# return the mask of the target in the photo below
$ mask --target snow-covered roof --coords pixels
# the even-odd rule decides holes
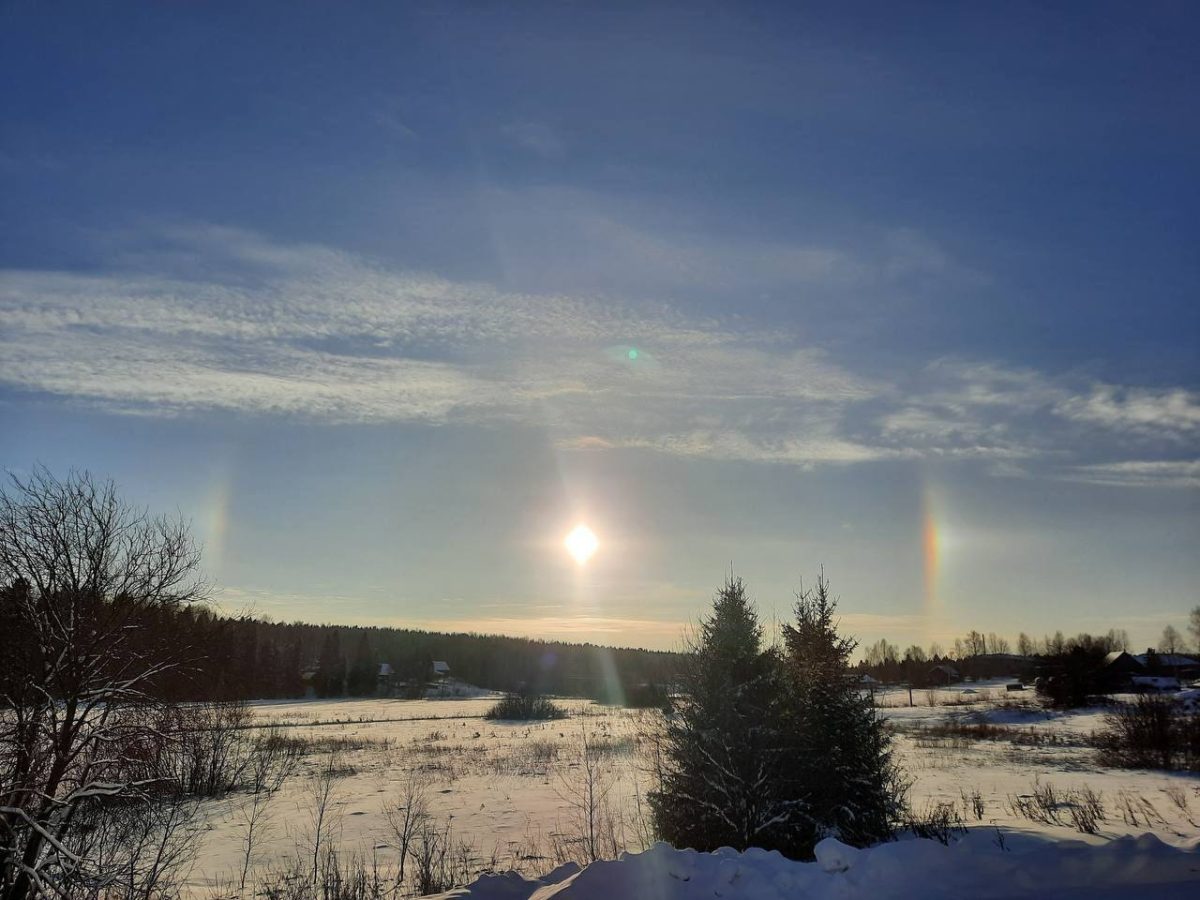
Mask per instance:
[[[1200,665],[1195,658],[1179,654],[1159,653],[1156,656],[1159,665],[1176,668],[1182,668]],[[1139,654],[1133,657],[1144,666],[1149,665],[1149,654]]]
[[[438,674],[448,674],[450,670],[448,663],[444,661],[435,660],[433,663],[433,671]]]
[[[392,675],[394,670],[390,664],[385,662],[380,665],[379,676],[387,676]]]

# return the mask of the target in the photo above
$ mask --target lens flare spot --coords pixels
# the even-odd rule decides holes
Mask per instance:
[[[565,537],[564,544],[567,550],[579,565],[586,564],[596,551],[599,545],[598,539],[594,532],[584,524],[580,523]]]
[[[639,351],[635,348],[629,348],[627,355],[628,359],[632,361],[637,360],[639,356]]]

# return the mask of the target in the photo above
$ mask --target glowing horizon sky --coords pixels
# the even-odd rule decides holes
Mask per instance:
[[[1200,272],[1197,268],[1199,13],[1186,4],[1096,5],[1086,15],[1036,4],[788,7],[765,4],[541,4],[501,6],[271,3],[57,10],[21,3],[0,10],[0,69],[11,84],[0,141],[0,468],[84,468],[115,479],[132,499],[191,519],[223,608],[293,619],[493,631],[667,648],[701,615],[732,562],[768,621],[786,617],[795,590],[825,566],[847,626],[861,641],[949,645],[970,628],[1006,635],[1127,629],[1140,650],[1200,601]],[[581,566],[564,550],[564,536],[582,522],[599,536],[600,549]]]

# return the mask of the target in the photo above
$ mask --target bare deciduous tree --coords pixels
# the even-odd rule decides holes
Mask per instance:
[[[385,804],[383,810],[385,819],[392,834],[399,856],[397,881],[403,883],[405,876],[406,860],[417,835],[422,827],[429,820],[428,795],[428,779],[419,771],[409,771],[401,786],[401,792],[393,801]]]
[[[295,743],[287,740],[274,726],[255,741],[249,769],[248,797],[238,808],[238,817],[244,828],[242,842],[242,868],[239,881],[239,895],[243,895],[254,858],[256,842],[263,838],[270,823],[269,801],[291,773],[299,757],[299,748]]]
[[[311,853],[311,881],[317,883],[323,851],[328,848],[341,826],[341,803],[335,784],[340,775],[337,752],[330,752],[324,765],[311,778],[309,784],[309,804],[308,814],[310,819],[309,846]]]
[[[614,858],[623,846],[623,824],[609,797],[616,780],[602,742],[589,731],[585,721],[581,720],[577,749],[578,756],[576,765],[569,767],[559,778],[555,793],[567,804],[570,831],[568,839],[577,851],[569,856],[584,865],[604,858]]]
[[[1168,624],[1164,629],[1158,645],[1158,650],[1163,653],[1174,654],[1181,652],[1184,648],[1184,641],[1182,635],[1174,625]]]
[[[171,648],[149,624],[160,610],[200,599],[204,587],[197,575],[199,553],[183,521],[154,517],[120,499],[112,482],[99,482],[87,473],[73,473],[61,481],[41,467],[26,479],[13,476],[0,494],[0,631],[5,634],[6,650],[0,660],[0,828],[0,888],[6,900],[48,893],[76,881],[101,882],[105,876],[77,837],[78,825],[100,804],[148,797],[158,786],[133,774],[166,738],[153,728],[152,683],[175,665]]]

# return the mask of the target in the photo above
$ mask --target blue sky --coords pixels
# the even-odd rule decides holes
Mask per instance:
[[[0,464],[19,474],[37,462],[114,476],[133,499],[192,518],[223,605],[287,619],[414,624],[666,646],[700,613],[732,561],[767,613],[786,614],[792,591],[824,565],[841,597],[846,624],[863,639],[946,643],[968,628],[1002,632],[1126,628],[1144,646],[1200,599],[1200,389],[1198,272],[1200,19],[1192,4],[752,4],[291,4],[11,5],[0,8],[0,72],[7,85],[0,154]],[[562,552],[561,537],[581,518],[600,534],[601,552],[582,570]]]

